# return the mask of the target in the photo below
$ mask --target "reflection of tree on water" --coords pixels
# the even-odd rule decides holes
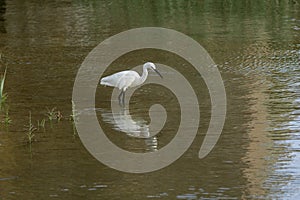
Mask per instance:
[[[6,33],[5,27],[4,24],[4,20],[5,22],[4,16],[6,9],[6,5],[5,0],[0,0],[0,33]]]
[[[156,151],[158,143],[157,138],[156,136],[151,137],[150,135],[149,126],[146,121],[142,119],[138,120],[133,120],[127,109],[124,109],[118,113],[114,113],[114,115],[110,112],[101,112],[101,115],[103,119],[103,121],[112,124],[114,129],[125,133],[129,136],[132,137],[144,139],[147,146],[152,151]]]

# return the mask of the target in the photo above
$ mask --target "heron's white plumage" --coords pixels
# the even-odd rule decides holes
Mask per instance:
[[[132,87],[133,82],[139,79],[140,77],[140,76],[137,72],[129,70],[125,71],[122,71],[111,75],[106,77],[102,78],[100,84],[103,85],[114,87],[116,87],[121,90],[123,89],[127,90],[126,89],[131,86]]]
[[[148,69],[152,69],[154,71],[162,78],[161,74],[156,70],[156,66],[152,62],[148,62],[143,65],[143,72],[141,77],[136,71],[129,70],[118,72],[109,76],[107,76],[101,79],[100,84],[103,85],[114,87],[116,87],[121,90],[121,92],[119,96],[119,102],[121,105],[121,98],[124,105],[124,100],[125,92],[128,88],[137,86],[142,84],[147,79],[148,73]]]
[[[133,87],[137,86],[141,84],[147,79],[148,73],[148,69],[151,69],[158,73],[161,77],[162,77],[156,69],[156,67],[153,62],[148,62],[143,65],[143,72],[141,77],[136,71],[129,70],[118,72],[109,76],[107,76],[101,79],[100,84],[103,85],[114,87],[116,87],[121,90],[126,91],[129,87]]]

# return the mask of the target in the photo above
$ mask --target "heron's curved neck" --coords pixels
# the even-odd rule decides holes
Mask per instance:
[[[139,82],[140,84],[144,83],[147,78],[148,74],[148,71],[146,67],[143,67],[143,72],[141,78],[140,76]]]

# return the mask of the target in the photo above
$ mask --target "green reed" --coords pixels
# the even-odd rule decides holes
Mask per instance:
[[[3,75],[0,77],[0,110],[2,110],[3,106],[5,103],[7,98],[7,94],[5,93],[4,92],[4,87],[6,76],[7,66],[6,68]]]
[[[33,142],[33,139],[35,136],[34,132],[38,129],[36,128],[35,127],[32,123],[31,111],[29,111],[29,123],[27,127],[27,131],[26,133],[29,145],[30,144]]]
[[[45,125],[46,121],[44,117],[42,120],[37,120],[37,124],[38,130],[41,126],[44,130],[45,129]]]
[[[59,121],[63,118],[63,117],[62,113],[58,110],[56,110],[56,107],[54,107],[50,110],[47,106],[47,110],[46,115],[47,116],[49,121],[51,122],[55,119]]]
[[[12,121],[9,116],[9,108],[7,108],[5,114],[4,118],[4,122],[6,125],[11,124]]]

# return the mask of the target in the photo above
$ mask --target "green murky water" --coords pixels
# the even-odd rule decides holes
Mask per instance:
[[[259,199],[297,199],[300,195],[300,74],[300,2],[296,0],[292,1],[114,1],[24,1],[18,0],[8,1],[0,0],[0,50],[3,60],[8,65],[5,90],[8,95],[7,102],[12,123],[7,126],[2,122],[0,132],[0,199]],[[170,28],[182,32],[196,40],[207,50],[218,66],[225,84],[227,99],[227,117],[221,137],[212,152],[204,159],[198,159],[197,154],[208,127],[211,107],[208,92],[204,81],[190,70],[186,61],[168,53],[153,50],[137,51],[122,57],[112,64],[111,72],[141,64],[146,60],[163,63],[181,70],[193,84],[200,102],[201,118],[197,138],[187,152],[176,162],[164,169],[149,174],[128,174],[111,169],[99,162],[90,155],[74,132],[72,122],[68,119],[72,109],[71,101],[73,84],[77,71],[84,59],[93,48],[105,39],[117,33],[133,28],[151,26]],[[135,93],[130,111],[132,119],[145,128],[149,121],[148,110],[151,104],[159,102],[167,108],[170,117],[163,132],[150,140],[135,139],[123,133],[121,128],[112,121],[110,110],[110,94],[112,89],[98,86],[96,98],[96,110],[99,121],[109,138],[115,143],[125,149],[135,152],[147,152],[159,149],[168,143],[175,135],[179,120],[178,113],[178,104],[167,89],[144,86]],[[26,128],[29,112],[31,112],[33,125],[37,126],[37,120],[46,119],[45,129],[41,127],[34,132],[35,136],[30,150],[26,137]],[[54,120],[50,123],[45,113],[55,107],[62,113],[63,117],[60,121]],[[125,114],[117,118],[121,120],[129,116]],[[1,72],[5,71],[2,64]]]

